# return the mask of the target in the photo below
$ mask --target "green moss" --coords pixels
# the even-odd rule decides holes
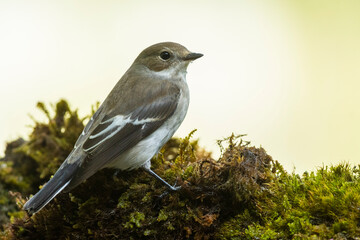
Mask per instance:
[[[158,221],[161,222],[159,221],[164,221],[168,219],[168,216],[164,210],[162,208],[162,211],[161,209],[157,218],[157,222]]]
[[[120,208],[127,208],[131,206],[131,202],[129,200],[128,202],[129,196],[129,195],[125,193],[126,194],[121,195],[121,196],[118,201],[117,207]]]
[[[274,231],[273,230],[257,224],[253,224],[255,225],[250,225],[245,231],[246,238],[249,239],[262,239],[266,240],[273,239],[279,239],[279,235]]]
[[[145,230],[144,232],[144,236],[148,236],[155,235],[158,233],[154,230]]]
[[[129,221],[124,224],[124,227],[127,228],[133,228],[135,227],[140,228],[142,226],[141,221],[142,223],[145,219],[145,214],[140,212],[132,212],[129,217]]]
[[[48,119],[45,123],[36,122],[27,142],[21,139],[8,144],[4,157],[0,162],[0,239],[208,239],[356,239],[360,234],[359,220],[360,216],[360,188],[359,179],[360,167],[345,163],[334,166],[325,166],[314,172],[306,172],[302,175],[286,172],[280,163],[272,159],[263,148],[257,148],[242,140],[242,135],[237,136],[233,135],[219,142],[222,153],[219,159],[212,159],[211,154],[198,147],[198,140],[192,140],[193,131],[184,139],[172,138],[152,160],[152,169],[170,183],[176,183],[183,188],[177,192],[170,192],[160,183],[140,169],[127,172],[105,169],[99,172],[69,193],[60,194],[38,213],[30,217],[21,209],[26,197],[38,190],[39,186],[46,182],[65,158],[82,130],[84,119],[79,118],[76,111],[72,110],[66,102],[61,100],[50,110],[42,103],[37,104]]]

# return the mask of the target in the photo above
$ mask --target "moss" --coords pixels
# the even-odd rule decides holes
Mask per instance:
[[[157,218],[157,222],[158,221],[161,222],[159,221],[164,221],[168,219],[168,215],[162,208],[162,211],[161,209]]]
[[[314,172],[306,172],[302,175],[286,172],[280,163],[272,159],[263,148],[257,148],[242,140],[242,135],[233,135],[219,142],[222,153],[220,159],[212,159],[211,154],[200,148],[197,140],[192,140],[193,132],[183,139],[172,138],[152,161],[153,170],[168,181],[182,187],[179,192],[170,192],[152,177],[148,175],[140,169],[128,172],[105,169],[97,173],[70,193],[64,193],[59,195],[38,213],[31,217],[20,209],[28,195],[37,191],[38,187],[46,181],[66,157],[82,128],[84,119],[80,119],[75,111],[70,108],[66,101],[61,100],[50,110],[40,102],[38,106],[47,117],[47,122],[43,123],[36,122],[28,141],[18,140],[8,144],[4,158],[0,160],[0,218],[1,224],[0,239],[251,239],[355,239],[359,236],[360,202],[359,166],[351,166],[345,163],[334,166],[325,166]]]
[[[141,221],[142,223],[145,219],[145,214],[144,214],[140,212],[132,212],[129,217],[129,221],[124,224],[124,227],[127,228],[133,228],[135,227],[140,228],[142,226]]]

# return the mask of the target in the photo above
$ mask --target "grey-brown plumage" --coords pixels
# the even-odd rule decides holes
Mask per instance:
[[[72,151],[50,181],[24,205],[24,209],[31,213],[36,213],[59,193],[63,191],[69,191],[101,169],[107,167],[111,167],[126,170],[143,167],[154,176],[160,178],[151,171],[149,161],[171,137],[180,125],[186,114],[189,102],[189,92],[186,82],[186,69],[190,61],[195,60],[203,54],[191,53],[184,47],[176,43],[166,42],[153,45],[143,51],[136,59],[130,68],[118,82],[100,107],[90,120],[79,137]],[[172,187],[160,179],[165,185]]]

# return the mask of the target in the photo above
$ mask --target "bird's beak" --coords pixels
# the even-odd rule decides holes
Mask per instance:
[[[203,56],[203,54],[199,53],[190,53],[184,57],[183,60],[187,61],[191,61],[199,58]]]

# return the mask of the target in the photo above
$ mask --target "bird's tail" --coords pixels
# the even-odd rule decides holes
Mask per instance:
[[[79,168],[77,164],[68,164],[67,165],[65,161],[62,165],[52,178],[44,185],[42,189],[38,192],[29,200],[25,204],[23,208],[30,214],[34,214],[40,210],[46,205],[57,195],[67,187],[71,180],[75,171]]]

